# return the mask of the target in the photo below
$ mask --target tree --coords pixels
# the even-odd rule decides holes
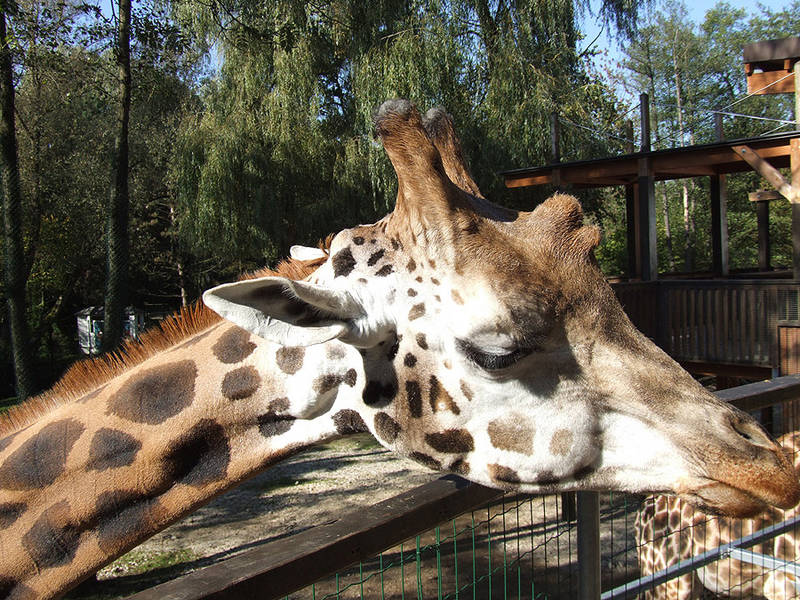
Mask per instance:
[[[129,256],[129,149],[128,143],[131,97],[130,39],[131,15],[131,0],[119,0],[117,41],[115,49],[118,68],[119,88],[118,111],[115,142],[112,157],[112,182],[107,216],[106,237],[107,252],[106,257],[106,284],[104,314],[103,349],[109,352],[117,347],[123,337],[124,313],[128,302]]]
[[[291,0],[268,3],[240,0],[201,2],[183,1],[178,14],[207,45],[216,47],[221,57],[219,72],[203,89],[204,113],[188,119],[181,133],[173,171],[178,193],[177,219],[185,245],[233,264],[256,265],[286,252],[293,242],[311,243],[338,227],[375,218],[389,209],[396,195],[391,167],[372,139],[372,113],[385,98],[408,97],[422,107],[445,105],[459,125],[466,154],[484,192],[510,204],[531,206],[531,191],[523,195],[507,193],[496,173],[503,169],[549,159],[548,114],[556,109],[573,121],[603,128],[617,128],[617,107],[608,89],[586,73],[586,57],[578,56],[575,7],[572,1],[479,2],[391,1],[364,6],[343,1],[303,3]],[[564,156],[579,158],[610,146],[575,129],[565,132]],[[617,15],[635,9],[620,2]]]
[[[10,5],[4,1],[0,7],[0,101],[0,152],[2,156],[2,180],[3,190],[5,275],[4,282],[12,349],[17,397],[21,400],[31,395],[35,389],[36,384],[34,380],[28,344],[25,293],[25,268],[22,225],[20,181],[16,132],[13,66],[6,20]]]

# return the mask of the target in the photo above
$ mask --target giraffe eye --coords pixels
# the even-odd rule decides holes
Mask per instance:
[[[495,371],[504,369],[511,366],[532,352],[532,350],[527,348],[515,348],[507,351],[489,352],[478,348],[472,344],[463,340],[457,340],[457,344],[461,352],[471,361],[482,368],[488,371]]]

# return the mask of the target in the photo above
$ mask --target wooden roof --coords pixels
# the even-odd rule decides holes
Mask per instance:
[[[650,170],[655,180],[667,180],[748,171],[752,167],[734,150],[734,146],[748,146],[775,168],[790,167],[790,141],[794,138],[800,138],[800,131],[779,134],[670,149],[636,153],[614,157],[553,164],[540,167],[519,169],[501,172],[507,187],[512,188],[551,184],[557,185],[570,184],[576,187],[604,187],[637,183],[641,159],[648,159]]]
[[[800,37],[796,36],[779,39],[776,39],[748,44],[743,49],[743,62],[748,63],[756,63],[780,61],[781,62],[786,59],[800,58]]]

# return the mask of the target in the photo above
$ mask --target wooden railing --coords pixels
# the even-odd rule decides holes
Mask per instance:
[[[729,280],[667,280],[654,282],[617,283],[612,286],[633,323],[676,360],[776,368],[780,365],[779,324],[798,324],[798,301],[800,297],[800,283],[751,280],[744,281]]]

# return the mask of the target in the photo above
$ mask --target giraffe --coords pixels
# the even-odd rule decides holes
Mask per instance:
[[[771,508],[751,518],[740,520],[709,515],[676,497],[659,495],[647,498],[637,515],[635,525],[637,548],[641,576],[649,575],[709,550],[798,515],[799,506],[784,511]],[[716,562],[671,580],[644,593],[644,598],[650,600],[688,600],[702,597],[704,589],[727,598],[766,598],[770,600],[786,600],[800,597],[794,585],[794,577],[778,570],[771,570],[729,558]],[[767,542],[751,547],[753,551],[791,561],[800,560],[800,539],[792,530]],[[800,474],[800,432],[796,431],[781,436],[778,441],[794,459],[795,470]]]
[[[202,298],[206,307],[186,313],[140,345],[130,344],[121,357],[79,364],[51,390],[8,416],[0,429],[0,595],[12,599],[56,597],[159,530],[274,463],[309,446],[355,432],[370,431],[382,445],[431,469],[456,473],[480,483],[509,490],[546,493],[595,489],[671,492],[726,513],[753,514],[767,505],[792,506],[800,500],[800,488],[786,456],[752,419],[710,395],[630,323],[592,257],[600,232],[584,224],[580,205],[574,197],[558,193],[530,212],[511,211],[486,200],[468,173],[450,117],[440,108],[423,115],[407,100],[385,102],[376,113],[375,128],[398,178],[395,210],[378,222],[339,231],[320,252],[295,249],[296,257],[279,269],[208,290]]]

